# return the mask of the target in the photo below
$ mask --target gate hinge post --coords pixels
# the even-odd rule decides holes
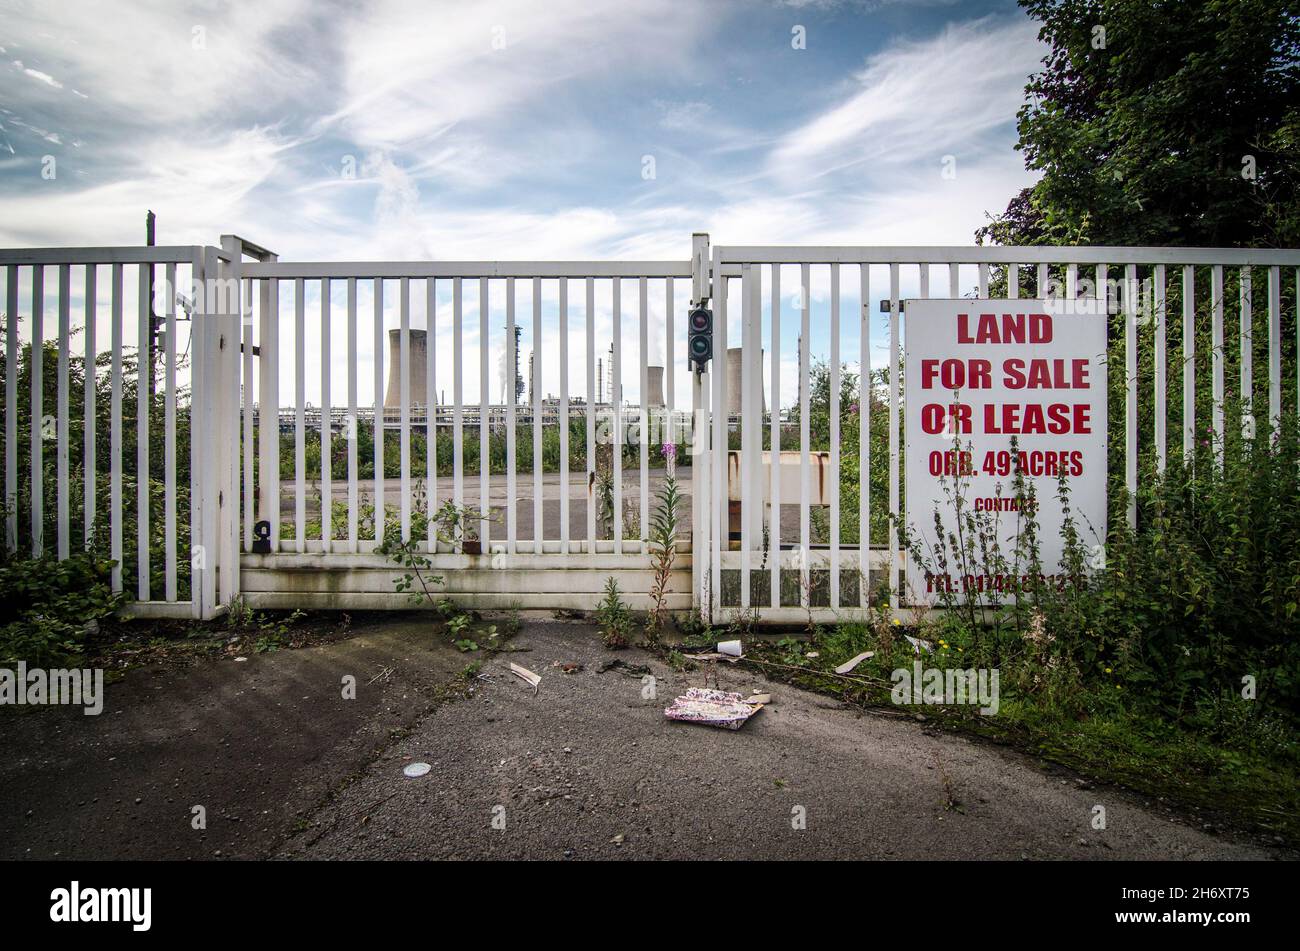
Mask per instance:
[[[241,483],[241,401],[243,381],[240,362],[241,338],[243,334],[243,286],[242,263],[245,242],[236,235],[221,235],[222,256],[217,265],[217,313],[221,319],[217,330],[219,355],[214,373],[217,423],[215,427],[217,484],[216,503],[217,524],[214,541],[217,551],[218,603],[228,604],[240,593],[239,564],[241,541],[239,514]]]
[[[691,264],[693,279],[693,301],[696,306],[704,306],[712,297],[709,234],[702,232],[692,234],[692,251]]]

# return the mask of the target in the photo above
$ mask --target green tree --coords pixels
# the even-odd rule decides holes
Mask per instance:
[[[1043,173],[1038,183],[1013,197],[1004,213],[977,231],[977,240],[1005,244],[1049,244],[1235,246],[1295,246],[1300,237],[1297,186],[1300,181],[1300,15],[1290,0],[1020,0],[1021,7],[1042,24],[1038,37],[1049,46],[1042,71],[1030,78],[1018,117],[1019,142],[1028,169]]]

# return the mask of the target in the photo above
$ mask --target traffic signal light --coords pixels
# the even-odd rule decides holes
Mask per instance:
[[[711,310],[698,306],[690,311],[688,319],[688,361],[691,368],[703,371],[713,354],[713,320]]]

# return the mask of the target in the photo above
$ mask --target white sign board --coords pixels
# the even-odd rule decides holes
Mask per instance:
[[[955,490],[960,487],[962,511],[996,517],[995,532],[1008,565],[1014,562],[1016,537],[1023,516],[1013,486],[1017,465],[1033,490],[1042,573],[1052,583],[1066,583],[1061,574],[1063,507],[1058,497],[1059,473],[1067,475],[1070,511],[1084,546],[1098,554],[1106,533],[1107,436],[1106,319],[1104,313],[1060,313],[1061,307],[1034,300],[906,300],[904,397],[906,525],[918,547],[929,553],[928,561],[909,559],[907,588],[910,601],[933,604],[947,591],[959,596],[981,591],[993,601],[1013,600],[1024,573],[990,570],[983,557],[964,565],[950,559],[947,570],[937,570],[935,512],[939,513],[946,534],[957,529]]]

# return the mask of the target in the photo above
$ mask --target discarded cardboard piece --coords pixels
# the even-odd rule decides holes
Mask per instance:
[[[533,687],[534,693],[536,693],[541,679],[541,676],[517,664],[510,662],[510,672]]]
[[[676,698],[664,711],[667,718],[686,722],[697,723],[732,730],[739,730],[749,718],[762,709],[763,705],[751,699],[747,700],[738,693],[702,688],[689,688],[685,694]]]
[[[850,672],[864,660],[869,659],[875,655],[875,651],[865,651],[860,653],[848,661],[835,668],[836,674],[846,674]]]
[[[744,655],[734,656],[717,652],[701,652],[687,655],[688,658],[695,660],[723,660],[734,663],[744,659]]]

